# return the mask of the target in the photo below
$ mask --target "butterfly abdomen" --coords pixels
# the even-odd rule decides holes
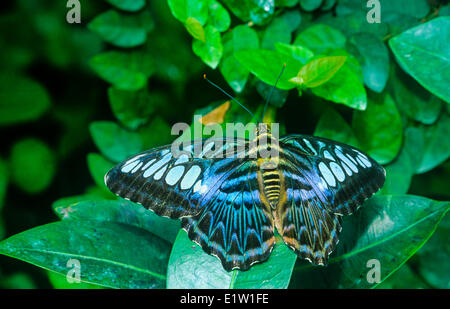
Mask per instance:
[[[280,198],[281,188],[281,182],[279,173],[277,169],[270,169],[266,170],[262,170],[262,180],[263,190],[265,197],[269,203],[272,208],[275,208],[278,204]]]

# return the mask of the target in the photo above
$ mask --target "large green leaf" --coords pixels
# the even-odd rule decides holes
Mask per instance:
[[[245,22],[251,21],[256,24],[259,25],[266,23],[273,14],[275,9],[275,2],[272,0],[223,0],[222,2],[240,19]]]
[[[424,126],[422,127],[424,134],[424,148],[419,151],[422,155],[422,159],[417,169],[416,173],[424,173],[430,170],[444,162],[450,157],[450,117],[445,111],[435,125],[431,126]]]
[[[374,95],[369,98],[369,103],[366,111],[362,112],[356,112],[353,118],[352,127],[364,151],[365,151],[382,165],[390,162],[397,156],[402,144],[402,133],[403,131],[401,117],[392,98],[388,95]]]
[[[108,10],[98,16],[88,24],[88,28],[98,34],[105,41],[119,47],[135,47],[144,43],[147,39],[147,32],[153,29],[154,25],[150,13],[146,11],[136,15],[125,15],[113,10]]]
[[[326,138],[333,140],[356,147],[360,147],[356,137],[348,123],[343,119],[341,115],[331,108],[328,108],[321,116],[316,126],[314,133],[315,136]]]
[[[285,54],[273,50],[257,49],[250,50],[242,50],[234,53],[239,62],[248,69],[262,81],[270,85],[274,85],[284,65],[286,65],[285,69],[278,82],[277,86],[279,89],[288,90],[293,88],[296,86],[288,80],[295,76],[296,76],[302,66],[301,62]]]
[[[450,234],[450,217],[447,215],[443,220],[436,231],[430,239],[417,253],[415,257],[418,262],[418,271],[426,281],[432,286],[436,288],[446,289],[450,289],[450,279],[448,275],[450,272],[450,243],[447,238]]]
[[[376,196],[367,201],[357,213],[349,217],[345,217],[339,243],[335,253],[330,256],[328,267],[320,267],[314,266],[307,262],[298,263],[295,267],[291,282],[291,287],[302,288],[374,288],[378,283],[369,283],[367,279],[368,273],[372,268],[367,266],[368,261],[375,259],[380,262],[380,277],[381,281],[385,280],[407,261],[432,235],[441,220],[450,207],[450,202],[438,202],[422,197],[406,195],[401,196]]]
[[[9,74],[0,74],[0,124],[1,126],[14,124],[34,120],[43,115],[50,105],[50,98],[45,88],[35,81],[25,77]]]
[[[355,53],[361,65],[364,78],[364,82],[368,88],[378,93],[383,91],[389,76],[389,55],[388,50],[383,41],[372,34],[368,33],[359,33],[352,36],[349,41],[352,48],[356,51]]]
[[[390,40],[389,44],[402,68],[419,82],[424,87],[437,96],[450,103],[450,91],[448,85],[450,78],[450,48],[448,42],[450,42],[450,17],[439,17],[419,26],[408,30]]]
[[[109,159],[115,162],[121,161],[132,155],[138,153],[142,147],[141,139],[137,133],[127,131],[118,126],[116,123],[107,121],[98,121],[91,123],[90,130],[92,137],[96,145],[103,154]]]
[[[0,253],[15,258],[22,260],[40,267],[66,275],[73,267],[68,266],[68,262],[74,259],[79,261],[81,281],[114,288],[161,288],[165,286],[167,264],[170,251],[169,243],[147,231],[130,225],[125,225],[120,223],[83,220],[66,220],[37,227],[15,235],[5,240],[0,243]]]
[[[158,216],[153,212],[138,204],[125,200],[84,200],[55,207],[54,211],[61,219],[92,220],[121,223],[138,227],[146,230],[164,239],[169,242],[173,243],[180,228],[180,224],[178,220],[174,220]]]
[[[237,92],[241,92],[244,88],[250,73],[248,69],[237,60],[234,54],[236,51],[248,49],[255,49],[259,48],[259,40],[256,32],[252,28],[242,25],[238,25],[230,32],[225,34],[223,38],[223,44],[224,48],[223,55],[223,59],[219,66],[220,71],[231,88]]]
[[[215,257],[207,254],[197,245],[189,239],[186,232],[183,230],[179,232],[171,253],[169,262],[167,280],[167,287],[181,289],[203,288],[242,289],[287,288],[297,256],[277,236],[277,243],[268,260],[264,263],[253,265],[250,270],[244,271],[235,270],[228,272],[224,270],[220,261]]]
[[[395,69],[392,69],[390,80],[390,90],[392,93],[400,112],[406,115],[410,118],[428,125],[433,124],[439,116],[443,102],[440,99],[429,92],[424,88],[415,80],[399,68]]]
[[[47,188],[51,183],[54,177],[56,170],[56,159],[53,152],[45,143],[40,140],[32,138],[17,141],[13,146],[11,151],[10,164],[11,179],[13,183],[20,187],[24,191],[31,194],[35,194],[40,192]]]
[[[423,133],[421,129],[413,127],[407,127],[404,131],[403,145],[398,156],[389,164],[385,167],[386,173],[386,178],[385,183],[380,191],[381,194],[403,194],[407,193],[411,183],[412,178],[420,162],[424,144]]]
[[[119,89],[128,90],[137,90],[142,88],[146,85],[148,77],[154,73],[154,66],[152,58],[145,54],[139,51],[129,52],[109,51],[95,56],[91,59],[90,64],[93,69],[100,77],[114,85]]]
[[[324,0],[300,0],[300,5],[303,10],[307,11],[311,11],[315,10],[320,7],[323,1]]]

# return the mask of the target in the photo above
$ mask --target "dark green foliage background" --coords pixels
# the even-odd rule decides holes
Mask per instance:
[[[0,16],[0,136],[0,257],[0,288],[188,288],[192,287],[253,288],[450,288],[449,218],[444,216],[449,208],[450,192],[450,106],[450,6],[439,0],[381,0],[381,24],[367,24],[365,0],[278,0],[274,1],[230,0],[135,0],[81,1],[81,24],[68,24],[65,19],[68,9],[63,1],[19,0],[2,4]],[[386,167],[387,173],[386,185],[354,215],[345,219],[341,241],[326,268],[318,268],[297,259],[280,241],[268,262],[255,266],[248,272],[225,272],[216,258],[206,255],[181,232],[177,221],[161,218],[135,204],[116,198],[103,184],[103,175],[116,163],[140,151],[171,142],[170,127],[177,122],[193,123],[193,114],[205,114],[225,101],[224,96],[202,79],[204,73],[260,115],[265,100],[284,63],[287,67],[272,98],[267,120],[280,122],[283,133],[299,133],[323,136],[361,148]],[[63,276],[68,270],[66,263],[69,258],[81,259],[83,284],[68,284]],[[365,281],[367,259],[381,260],[382,284],[370,284]],[[233,104],[224,119],[229,123],[253,121],[241,107]]]

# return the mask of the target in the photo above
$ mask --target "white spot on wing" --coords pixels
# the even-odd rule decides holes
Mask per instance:
[[[324,157],[330,160],[335,161],[334,157],[326,150],[325,150],[323,154],[324,154]]]
[[[121,168],[121,172],[126,173],[130,172],[132,169],[138,165],[139,161],[135,160],[137,161],[133,161],[130,163],[126,164]]]
[[[167,165],[165,166],[161,169],[154,175],[154,179],[157,180],[161,179],[167,168]]]
[[[358,173],[358,169],[356,165],[350,160],[349,160],[347,156],[346,156],[338,149],[340,151],[336,151],[336,153],[339,159],[341,159],[346,165],[350,167],[350,168],[353,172]],[[349,174],[346,169],[347,174],[351,175],[351,173]]]
[[[142,167],[142,170],[144,170],[148,168],[152,163],[156,161],[156,159],[153,159],[149,161]]]
[[[321,162],[320,162],[318,167],[326,182],[332,187],[333,187],[336,185],[336,181],[333,174],[332,173],[325,163]]]
[[[182,154],[182,156],[181,154],[175,162],[174,165],[176,165],[184,163],[189,161],[189,158],[187,154]]]
[[[167,174],[165,178],[166,183],[171,186],[175,185],[180,179],[183,175],[185,168],[184,166],[176,166],[172,168],[171,168]]]
[[[333,173],[340,182],[344,181],[344,180],[346,177],[344,172],[340,166],[336,163],[332,162],[330,163],[330,167]]]
[[[197,179],[201,172],[201,168],[199,166],[195,165],[193,165],[186,173],[183,178],[180,184],[180,188],[183,190],[189,189],[194,183]],[[194,190],[195,192],[195,187]]]
[[[316,154],[317,156],[317,152],[316,151],[309,141],[310,140],[304,139],[303,140],[307,146],[311,149],[315,156]]]
[[[134,173],[142,167],[143,163],[144,162],[140,162],[134,169],[132,169],[131,173],[133,174]]]
[[[367,157],[360,153],[358,156],[358,158],[362,161],[365,166],[369,168],[369,167],[373,166],[372,165],[368,159],[367,158]]]
[[[143,177],[146,178],[150,177],[152,175],[159,169],[164,165],[169,162],[172,157],[172,155],[170,154],[166,154],[165,156],[151,166],[144,172]]]

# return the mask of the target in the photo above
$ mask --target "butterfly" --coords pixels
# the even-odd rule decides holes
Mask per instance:
[[[254,264],[268,259],[275,245],[275,230],[279,233],[285,244],[300,257],[316,265],[326,265],[329,257],[338,243],[342,216],[352,214],[372,195],[383,186],[385,179],[385,169],[362,151],[348,145],[327,139],[306,135],[290,135],[279,138],[273,134],[266,124],[260,123],[256,128],[254,138],[212,138],[195,140],[189,143],[162,146],[136,155],[115,166],[105,176],[105,184],[116,195],[140,204],[161,216],[181,220],[182,228],[187,232],[190,239],[202,247],[205,252],[219,258],[225,270],[229,271],[234,269],[247,270]],[[265,156],[261,155],[267,149],[276,155]]]

